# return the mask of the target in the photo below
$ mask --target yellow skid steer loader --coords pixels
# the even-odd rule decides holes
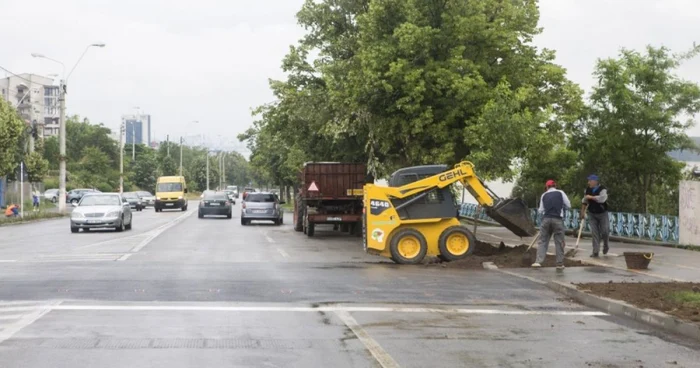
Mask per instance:
[[[459,181],[486,211],[487,215],[519,236],[535,236],[536,230],[525,202],[519,199],[508,199],[502,200],[487,188],[474,172],[474,166],[471,162],[463,161],[448,171],[447,165],[429,165],[404,168],[393,173],[389,180],[389,188],[367,183],[364,187],[363,210],[363,244],[366,252],[388,257],[400,264],[416,264],[421,262],[426,255],[437,256],[446,261],[452,261],[464,258],[473,252],[476,242],[475,235],[460,224],[456,202],[449,186]]]

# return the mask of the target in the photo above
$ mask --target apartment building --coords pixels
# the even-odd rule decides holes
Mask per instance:
[[[21,118],[30,126],[36,127],[39,136],[44,137],[58,134],[58,127],[59,113],[58,104],[59,86],[54,84],[54,80],[50,78],[34,74],[24,73],[17,75],[11,75],[4,78],[0,79],[0,97],[6,101],[17,110]]]

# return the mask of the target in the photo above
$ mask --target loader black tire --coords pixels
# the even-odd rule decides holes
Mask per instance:
[[[440,254],[440,258],[445,261],[454,261],[462,259],[472,254],[476,245],[476,239],[472,232],[465,228],[457,225],[458,226],[452,226],[444,230],[441,234],[438,241],[438,247]]]
[[[427,242],[424,236],[418,231],[412,228],[404,228],[397,231],[392,237],[390,243],[390,251],[393,261],[399,264],[418,264],[425,258],[427,251]],[[407,249],[410,253],[406,254]]]
[[[313,237],[314,236],[315,228],[315,223],[308,223],[306,231],[306,235],[309,237]]]
[[[298,232],[302,232],[304,229],[303,218],[304,220],[304,207],[300,197],[297,197],[295,203],[295,209],[296,213],[294,225],[294,230]]]

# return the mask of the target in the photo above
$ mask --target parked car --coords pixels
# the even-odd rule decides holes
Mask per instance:
[[[142,203],[141,199],[137,194],[136,192],[126,192],[122,194],[122,196],[127,202],[130,206],[130,208],[134,209],[137,211],[141,211],[145,207]]]
[[[239,197],[239,191],[237,186],[227,186],[226,188],[227,192],[229,190],[233,192],[235,198],[238,199]]]
[[[58,199],[59,189],[49,189],[45,191],[43,195],[46,201],[47,200],[53,202],[51,203],[56,203]]]
[[[241,225],[249,225],[254,220],[263,220],[272,221],[277,225],[283,224],[283,210],[280,205],[285,203],[284,201],[280,201],[278,197],[272,193],[258,192],[260,193],[249,193],[246,198],[242,203],[241,208]]]
[[[139,197],[144,208],[145,207],[150,206],[154,206],[156,198],[153,194],[147,191],[137,191],[136,193]]]
[[[67,203],[76,204],[80,201],[83,196],[89,193],[99,193],[101,192],[95,189],[73,189],[66,194],[66,201]]]
[[[232,208],[228,196],[225,192],[207,192],[203,197],[199,204],[198,215],[199,219],[209,215],[225,215],[228,219],[232,219]]]
[[[77,233],[82,228],[84,232],[94,228],[113,228],[117,231],[130,230],[132,227],[132,213],[129,205],[126,199],[117,193],[102,193],[95,192],[84,195],[80,201],[71,204],[75,207],[71,214],[70,227],[72,233]]]

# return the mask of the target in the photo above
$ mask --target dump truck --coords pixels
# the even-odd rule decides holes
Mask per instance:
[[[487,215],[520,237],[535,235],[537,231],[531,218],[526,203],[520,199],[500,199],[475,175],[473,163],[467,161],[463,161],[450,170],[447,165],[429,165],[403,168],[393,173],[389,180],[389,188],[367,183],[363,189],[363,244],[366,252],[387,257],[400,264],[416,264],[421,262],[425,256],[436,256],[446,261],[453,261],[465,258],[472,253],[476,245],[476,239],[473,233],[461,224],[458,218],[456,201],[449,186],[459,181],[486,211]]]
[[[361,235],[362,207],[363,186],[369,181],[373,183],[374,179],[367,175],[366,165],[355,163],[323,162],[306,162],[300,172],[299,179],[300,186],[294,204],[294,230],[305,233],[309,237],[314,236],[316,224],[333,224],[335,229]]]

